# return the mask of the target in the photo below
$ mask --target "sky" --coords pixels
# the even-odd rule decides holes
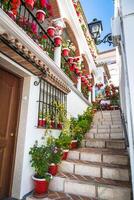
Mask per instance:
[[[114,10],[113,0],[80,0],[82,6],[86,17],[89,24],[94,18],[96,18],[102,21],[103,26],[103,30],[101,35],[101,39],[103,39],[103,37],[109,33],[111,33],[111,16],[112,18],[114,14]],[[108,50],[112,48],[112,46],[108,47],[110,46],[107,44],[100,44],[102,45],[98,45],[97,47],[99,51],[99,52]]]

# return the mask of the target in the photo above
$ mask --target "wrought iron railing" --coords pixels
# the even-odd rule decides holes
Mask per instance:
[[[38,114],[38,127],[41,128],[62,129],[63,118],[66,111],[66,107],[67,95],[63,92],[49,83],[43,80],[41,80],[40,85],[39,103]]]
[[[54,57],[54,42],[51,38],[47,33],[44,28],[43,25],[40,24],[36,18],[33,11],[32,13],[26,6],[23,0],[21,0],[21,3],[17,11],[17,13],[16,17],[12,15],[10,8],[11,0],[0,0],[0,8],[2,9],[26,32],[40,47],[41,48],[49,55],[49,57],[53,59]]]

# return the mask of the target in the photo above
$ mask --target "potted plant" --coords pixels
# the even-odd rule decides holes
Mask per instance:
[[[40,111],[38,118],[38,127],[45,127],[46,123],[45,114],[41,112]]]
[[[45,194],[48,190],[48,188],[49,182],[52,177],[48,172],[49,162],[49,157],[50,153],[47,148],[43,145],[39,146],[37,141],[34,146],[30,148],[29,155],[30,153],[31,158],[30,162],[32,167],[34,168],[35,173],[32,177],[32,178],[34,182],[34,189],[35,195],[41,195]]]
[[[54,41],[55,47],[60,47],[61,43],[62,43],[62,39],[60,35],[59,37],[58,35],[54,37]]]
[[[58,164],[59,164],[61,160],[62,150],[59,146],[58,148],[56,144],[57,139],[52,136],[49,136],[47,140],[47,145],[50,150],[51,154],[50,152],[49,161],[50,165],[49,166],[49,173],[53,175],[54,176],[57,174],[58,170]]]
[[[59,137],[56,142],[56,145],[61,148],[63,149],[63,151],[62,160],[66,160],[67,158],[67,156],[68,154],[71,141],[70,126],[70,119],[69,121],[66,117],[64,120],[64,126],[61,132]]]
[[[65,43],[65,40],[62,45],[62,54],[64,57],[68,57],[69,55],[70,50],[69,47],[71,43],[70,39],[69,41],[68,39]]]
[[[56,28],[52,26],[49,26],[47,29],[47,33],[50,37],[54,37]]]
[[[40,9],[41,10],[37,10],[36,13],[36,17],[39,22],[42,23],[44,22],[46,15],[45,11]]]
[[[31,10],[33,10],[35,1],[33,0],[25,0],[25,3],[28,9],[29,8]]]

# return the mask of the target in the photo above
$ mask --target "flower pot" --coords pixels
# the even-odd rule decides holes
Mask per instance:
[[[26,7],[30,9],[31,10],[33,10],[35,1],[33,0],[25,0]]]
[[[42,23],[44,22],[46,14],[43,10],[37,10],[36,13],[36,17],[39,22]]]
[[[51,128],[54,128],[55,126],[55,122],[53,121],[51,121]]]
[[[48,27],[47,32],[47,33],[50,37],[54,37],[55,33],[55,29],[56,31],[55,27]]]
[[[77,67],[75,63],[72,63],[70,67],[70,71],[74,71],[76,67]]]
[[[71,149],[73,149],[77,148],[77,140],[72,140],[70,146]]]
[[[58,129],[62,129],[62,123],[58,123],[57,126]]]
[[[85,77],[81,77],[81,81],[84,82],[85,82]]]
[[[62,160],[66,160],[68,155],[69,150],[63,150]]]
[[[61,45],[62,39],[60,36],[55,36],[54,39],[54,43],[56,47],[59,47]]]
[[[49,183],[46,179],[40,179],[33,176],[32,175],[32,179],[34,180],[34,192],[38,194],[42,194],[47,193],[48,189]]]
[[[53,163],[49,166],[48,172],[52,175],[55,176],[57,174],[58,170],[58,165]]]
[[[38,126],[44,127],[46,124],[46,120],[41,118],[39,118],[38,121]]]
[[[62,54],[64,57],[68,57],[69,55],[69,49],[67,48],[63,48],[62,50]]]
[[[68,63],[71,64],[73,63],[73,57],[69,57],[68,59]]]

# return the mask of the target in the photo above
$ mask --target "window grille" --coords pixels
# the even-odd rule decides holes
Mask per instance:
[[[38,127],[45,128],[58,129],[62,129],[62,122],[61,115],[64,113],[58,113],[61,112],[57,107],[56,104],[60,105],[64,108],[64,112],[66,111],[67,103],[66,105],[67,99],[67,95],[63,92],[51,84],[43,80],[41,80],[40,87],[39,100],[38,117]]]

